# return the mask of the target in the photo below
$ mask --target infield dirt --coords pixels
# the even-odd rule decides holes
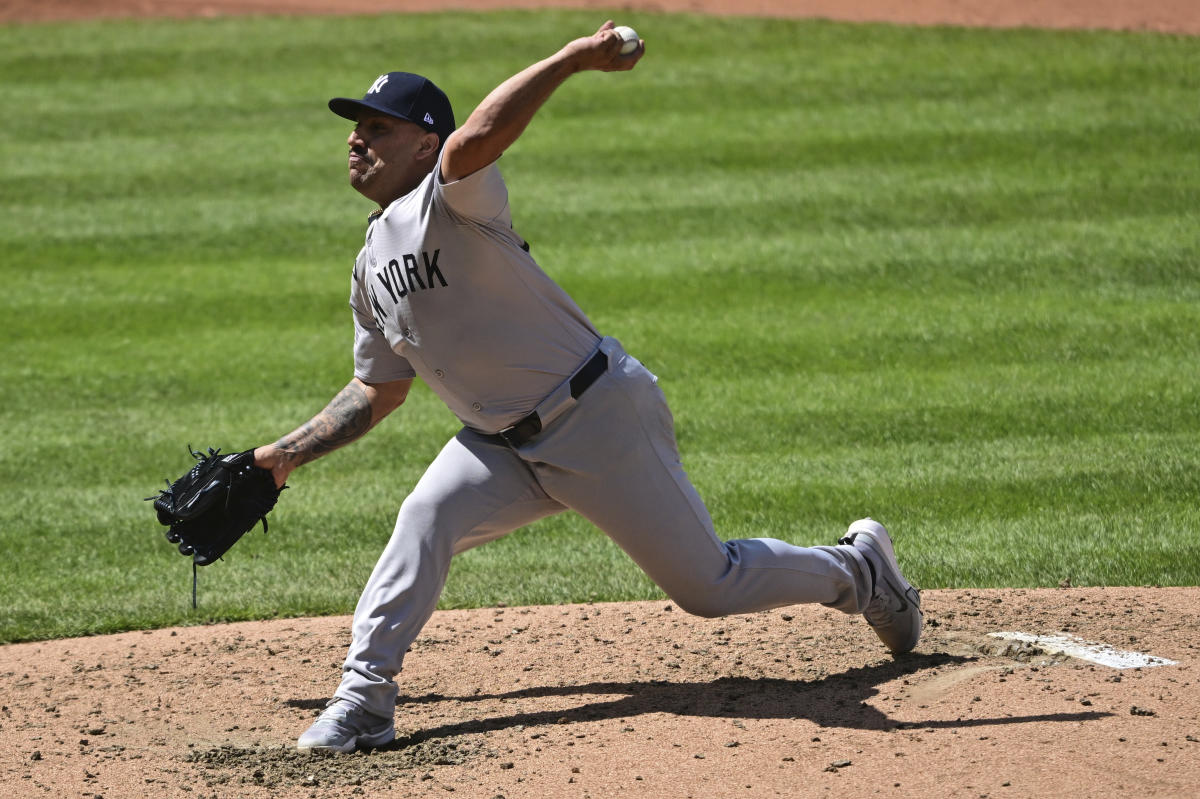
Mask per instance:
[[[1200,589],[1071,589],[925,592],[927,631],[916,653],[896,658],[886,654],[864,621],[811,605],[710,621],[686,615],[667,602],[438,611],[408,656],[394,746],[348,756],[303,755],[291,747],[336,686],[348,638],[348,618],[297,619],[172,629],[0,647],[0,781],[9,797],[396,797],[456,795],[468,797],[860,797],[1192,797],[1200,780],[1200,638],[1195,621]],[[1006,643],[988,632],[1066,633],[1175,661],[1173,665],[1119,669],[1064,657],[1034,645]]]
[[[348,756],[301,755],[291,747],[336,686],[349,636],[348,616],[170,629],[0,647],[0,793],[7,797],[248,797],[577,797],[971,797],[1194,797],[1200,784],[1200,587],[925,591],[927,630],[916,652],[895,659],[886,653],[863,621],[810,605],[714,621],[688,616],[667,602],[439,611],[412,648],[403,677],[395,746]],[[1135,29],[1200,34],[1200,5],[1191,0],[1012,0],[1003,4],[978,0],[637,0],[620,3],[543,0],[374,0],[12,0],[0,6],[0,22],[146,14],[180,16],[244,13],[343,13],[507,6],[620,7],[920,23]],[[1120,670],[989,636],[997,631],[1071,635],[1175,662]]]
[[[0,6],[0,21],[46,21],[78,18],[152,16],[216,16],[230,14],[291,14],[417,12],[456,9],[545,8],[551,7],[593,9],[607,13],[623,8],[660,12],[682,12],[731,15],[820,18],[835,20],[983,26],[1069,28],[1103,28],[1200,34],[1200,5],[1193,0],[954,0],[702,0],[102,0],[8,0]]]

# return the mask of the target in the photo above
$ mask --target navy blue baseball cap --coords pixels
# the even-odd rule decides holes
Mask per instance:
[[[332,98],[327,105],[338,116],[354,121],[363,110],[367,109],[409,121],[427,130],[438,134],[441,146],[456,128],[452,109],[449,99],[434,83],[422,76],[410,73],[397,71],[384,74],[376,79],[361,100],[346,98]]]

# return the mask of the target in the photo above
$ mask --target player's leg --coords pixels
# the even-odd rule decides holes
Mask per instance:
[[[325,711],[329,718],[301,736],[300,748],[355,748],[347,729],[377,727],[378,734],[363,741],[375,745],[387,736],[398,692],[394,678],[401,668],[405,652],[433,613],[443,588],[452,556],[565,508],[542,491],[527,465],[495,440],[463,430],[444,447],[401,506],[393,533],[362,592],[354,616],[351,644],[343,666],[343,678],[334,698],[346,703]],[[333,738],[337,747],[324,746]]]
[[[876,553],[855,545],[799,547],[774,539],[746,539],[723,542],[715,535],[709,514],[683,470],[676,447],[670,413],[653,376],[634,359],[618,352],[608,374],[590,388],[579,405],[520,453],[530,460],[547,493],[583,514],[613,538],[684,610],[706,616],[742,613],[799,603],[820,603],[852,614],[867,611],[876,601]]]

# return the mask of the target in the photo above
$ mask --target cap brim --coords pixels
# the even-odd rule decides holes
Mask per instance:
[[[395,118],[406,120],[425,127],[419,123],[397,114],[392,110],[382,106],[350,98],[333,98],[328,103],[330,110],[337,115],[355,122],[363,111],[367,110]]]

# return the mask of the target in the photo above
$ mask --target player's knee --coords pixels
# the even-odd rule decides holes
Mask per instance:
[[[702,595],[690,595],[672,594],[671,598],[684,612],[704,618],[715,618],[729,614],[727,605],[717,591],[713,591]]]
[[[416,494],[411,494],[403,502],[397,516],[397,530],[422,530],[433,529],[437,525],[439,509],[439,503]]]

